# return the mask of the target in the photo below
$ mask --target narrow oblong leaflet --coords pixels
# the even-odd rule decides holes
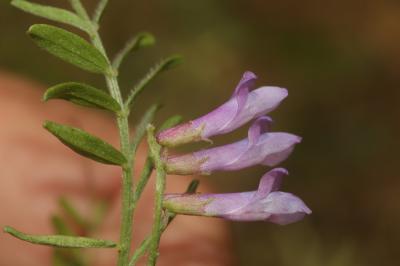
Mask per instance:
[[[74,103],[78,105],[103,109],[111,111],[117,114],[121,109],[119,103],[106,93],[98,89],[86,84],[74,82],[67,82],[60,84],[56,85],[48,89],[43,96],[43,100],[47,101],[51,99],[63,99]]]
[[[33,235],[25,234],[11,227],[8,226],[4,227],[4,232],[8,233],[13,236],[21,240],[29,242],[35,244],[45,245],[57,247],[68,248],[113,248],[117,246],[115,242],[108,240],[95,239],[91,238],[83,237],[70,236],[60,235]]]
[[[90,134],[80,129],[64,125],[59,124],[51,121],[46,121],[43,126],[46,129],[56,137],[63,143],[70,148],[82,156],[87,157],[91,159],[105,164],[122,165],[126,163],[126,159],[122,153],[116,149],[111,145],[101,139]]]
[[[80,36],[57,27],[44,24],[35,24],[28,29],[28,34],[38,46],[52,54],[76,66],[93,73],[107,73],[109,66],[107,60],[102,53]]]

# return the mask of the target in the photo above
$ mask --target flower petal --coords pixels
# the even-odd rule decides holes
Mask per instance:
[[[246,105],[235,117],[229,124],[228,128],[237,128],[247,122],[255,118],[266,114],[274,110],[288,94],[287,90],[279,87],[272,87],[268,86],[266,87],[261,87],[250,92],[247,98]]]
[[[246,71],[243,75],[241,80],[239,82],[233,93],[232,97],[236,97],[240,92],[242,90],[249,90],[254,84],[257,77],[254,73],[250,71]]]
[[[266,134],[266,140],[264,140],[264,148],[270,151],[264,158],[262,164],[273,167],[278,164],[287,159],[292,152],[294,148],[295,144],[301,143],[302,138],[298,136],[291,134],[280,132],[276,133],[272,133]],[[267,140],[268,136],[271,139]]]
[[[171,147],[202,140],[207,140],[211,137],[216,135],[228,133],[240,127],[253,119],[261,116],[275,109],[288,94],[287,90],[283,88],[266,86],[250,91],[254,84],[257,77],[253,72],[246,71],[236,88],[232,96],[228,101],[209,113],[191,121],[160,133],[157,137],[160,144]]]
[[[257,192],[255,193],[255,197],[258,198],[265,197],[271,192],[277,191],[280,187],[284,176],[288,175],[288,171],[286,169],[282,168],[275,168],[268,172],[261,178]]]
[[[250,127],[248,131],[248,135],[249,145],[252,145],[258,142],[258,140],[261,134],[266,132],[271,129],[270,128],[272,123],[272,119],[268,116],[261,116],[263,117],[259,117]]]
[[[300,220],[307,214],[311,214],[311,211],[300,198],[290,193],[282,192],[278,191],[276,192],[271,192],[266,199],[261,201],[256,204],[253,204],[251,208],[253,212],[264,212],[272,214],[267,220],[271,222],[283,225],[295,222]]]

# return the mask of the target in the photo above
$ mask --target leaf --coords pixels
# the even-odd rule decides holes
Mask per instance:
[[[86,11],[86,10],[82,4],[80,0],[69,0],[70,3],[73,9],[80,17],[84,19],[89,20],[89,17]]]
[[[51,218],[51,222],[54,230],[56,233],[56,234],[67,235],[74,235],[74,234],[72,230],[68,225],[61,217],[57,215],[53,215]]]
[[[58,22],[67,24],[73,26],[82,30],[90,34],[91,29],[91,25],[70,11],[59,8],[33,3],[23,0],[12,0],[11,5],[28,13],[41,17]]]
[[[113,61],[113,65],[114,69],[119,69],[120,66],[122,62],[128,54],[137,50],[145,47],[154,45],[155,41],[155,39],[153,35],[149,33],[145,32],[143,32],[135,36],[126,43],[123,49],[119,52],[118,52]]]
[[[90,72],[107,74],[109,68],[107,60],[102,54],[102,53],[84,39],[77,35],[57,27],[44,24],[35,24],[28,29],[28,35],[34,40],[37,45],[52,54],[72,64]]]
[[[56,266],[58,265],[63,266],[85,266],[83,255],[80,249],[75,249],[73,248],[69,249],[59,248],[55,248],[53,252],[53,265]],[[61,217],[57,215],[53,215],[51,218],[51,222],[54,230],[57,235],[63,235],[74,236],[75,234],[68,224]]]
[[[146,129],[147,125],[151,123],[153,121],[155,114],[159,108],[158,104],[153,104],[145,113],[140,121],[135,128],[135,134],[131,142],[131,150],[133,154],[136,150],[142,139],[146,133]]]
[[[87,230],[90,228],[90,223],[85,220],[85,219],[73,205],[71,202],[64,197],[60,197],[58,201],[58,203],[61,208],[65,213],[70,220],[76,225],[80,227],[80,229]]]
[[[126,164],[126,159],[122,153],[109,144],[99,138],[92,135],[80,129],[75,128],[68,126],[49,121],[46,121],[43,126],[46,129],[56,137],[63,143],[70,148],[82,156],[87,157],[99,162],[107,164],[120,165]]]
[[[94,12],[92,21],[97,24],[98,24],[103,13],[108,3],[108,0],[99,0],[99,1],[96,7]]]
[[[71,249],[56,248],[53,253],[52,264],[50,265],[55,266],[83,266],[87,265],[84,260],[80,258],[76,258],[74,253],[76,253],[82,251],[78,249],[74,249],[70,250]]]
[[[103,240],[84,237],[80,237],[60,235],[33,235],[25,234],[9,226],[4,226],[4,232],[8,233],[13,236],[21,240],[29,242],[34,244],[47,245],[56,247],[71,248],[113,248],[118,245],[112,241],[108,240]]]
[[[43,100],[47,101],[51,99],[63,99],[74,103],[82,106],[98,108],[108,110],[117,113],[122,110],[119,103],[106,93],[98,89],[86,84],[73,82],[68,82],[66,83],[59,84],[48,89],[43,96]]]
[[[180,64],[183,60],[181,56],[176,55],[163,60],[150,69],[148,73],[139,82],[131,91],[130,94],[127,99],[125,104],[126,106],[130,106],[133,102],[137,95],[144,89],[147,84],[151,81],[161,72],[172,68]]]
[[[194,194],[196,191],[199,185],[200,181],[196,179],[193,179],[188,186],[186,192],[184,193],[190,194]]]
[[[159,132],[163,131],[164,130],[168,129],[182,122],[182,116],[178,115],[174,115],[166,120],[160,127],[158,131]]]

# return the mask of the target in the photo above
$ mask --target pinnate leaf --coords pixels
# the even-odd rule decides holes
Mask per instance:
[[[149,46],[154,45],[155,41],[155,39],[153,35],[149,33],[145,32],[138,34],[128,41],[124,47],[115,57],[113,61],[113,66],[116,70],[117,69],[119,68],[122,62],[128,54],[137,50],[141,48]]]
[[[4,232],[8,233],[13,236],[21,240],[29,242],[34,244],[47,245],[56,247],[71,248],[113,248],[117,246],[115,242],[107,240],[94,239],[92,238],[71,236],[61,235],[31,235],[23,233],[11,227],[7,226],[4,228]]]
[[[28,29],[28,34],[34,41],[37,45],[52,54],[68,62],[85,70],[95,73],[100,73],[107,74],[109,67],[107,60],[100,51],[90,44],[80,36],[57,27],[44,24],[35,24]]]
[[[126,106],[130,106],[139,93],[145,88],[147,84],[151,81],[160,73],[164,71],[175,67],[181,63],[182,63],[183,59],[180,55],[175,55],[162,60],[148,71],[148,72],[138,83],[131,91],[127,99],[125,104]]]
[[[173,116],[172,116],[165,121],[163,123],[158,130],[158,132],[160,132],[164,130],[168,129],[182,122],[183,118],[183,117],[179,115],[175,115]]]
[[[75,14],[69,11],[60,8],[42,5],[23,0],[13,0],[10,4],[28,13],[51,20],[58,22],[67,24],[73,26],[82,30],[88,33],[90,33],[91,26],[84,20]]]
[[[48,89],[43,96],[43,100],[47,101],[51,99],[63,99],[74,103],[82,106],[98,108],[108,110],[117,113],[121,110],[119,103],[106,93],[98,89],[86,84],[74,82],[67,82],[65,83],[59,84]]]
[[[101,139],[90,134],[80,129],[64,125],[59,124],[51,121],[46,121],[43,126],[63,143],[70,148],[79,154],[83,156],[87,157],[91,159],[105,164],[122,165],[126,163],[126,159],[122,153],[116,149],[111,145]]]
[[[141,119],[135,128],[135,134],[131,142],[131,149],[133,153],[135,152],[143,137],[145,136],[146,132],[147,125],[151,123],[153,120],[156,113],[160,106],[156,104],[152,104],[154,105],[150,106]]]

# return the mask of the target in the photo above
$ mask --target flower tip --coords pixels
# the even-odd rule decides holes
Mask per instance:
[[[304,204],[302,211],[306,214],[308,215],[312,214],[312,210],[309,208],[307,208],[309,207]]]
[[[278,87],[270,87],[273,88],[277,91],[276,92],[277,98],[280,98],[281,100],[281,101],[287,97],[288,95],[288,90],[286,88]]]
[[[265,106],[266,102],[268,106],[273,109],[277,107],[288,95],[288,90],[284,88],[275,86],[262,86],[255,90],[254,89],[254,93],[259,97],[257,97],[259,101],[263,101]]]
[[[245,71],[243,75],[243,78],[247,80],[248,79],[255,79],[258,77],[251,71]]]
[[[297,144],[302,142],[302,137],[295,135],[294,142]]]
[[[278,175],[283,175],[287,176],[289,173],[287,169],[283,168],[274,168],[274,169],[270,171],[270,173],[273,172],[280,174]]]

